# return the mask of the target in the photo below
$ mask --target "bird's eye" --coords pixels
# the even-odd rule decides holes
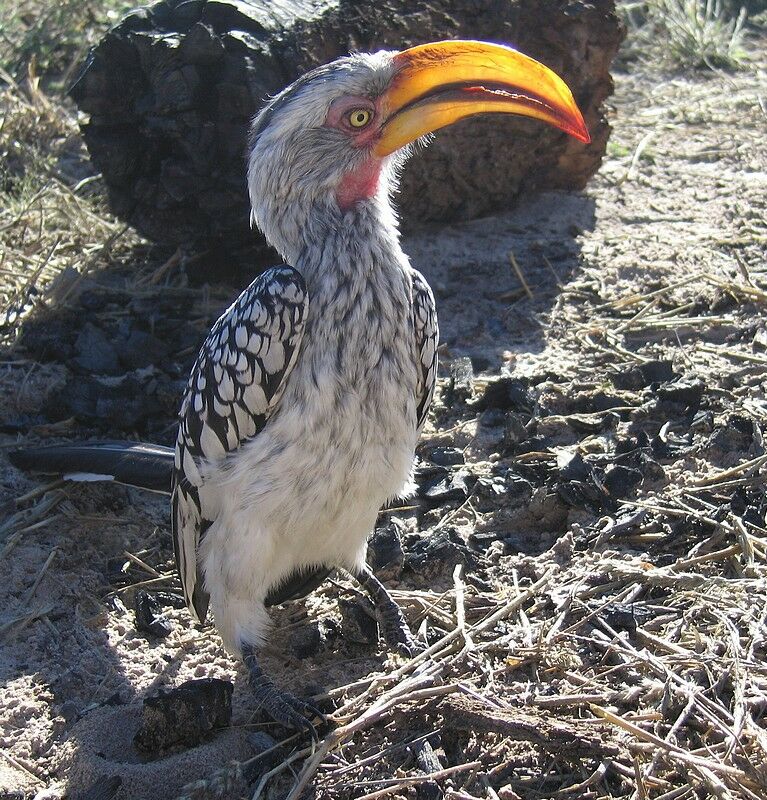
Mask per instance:
[[[361,128],[365,126],[370,122],[372,115],[370,111],[366,109],[355,109],[349,114],[348,121],[351,126],[355,128]]]

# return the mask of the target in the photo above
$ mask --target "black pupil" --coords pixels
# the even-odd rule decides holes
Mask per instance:
[[[365,112],[361,111],[356,113],[356,121],[358,124],[362,124],[365,122],[366,116]]]

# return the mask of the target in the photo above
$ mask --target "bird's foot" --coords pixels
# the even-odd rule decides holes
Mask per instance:
[[[286,691],[278,689],[269,677],[265,675],[258,662],[253,647],[246,644],[243,648],[243,660],[249,671],[249,682],[261,709],[267,713],[275,722],[289,728],[309,733],[313,740],[317,741],[317,731],[315,725],[323,725],[328,722],[327,718],[318,708]]]
[[[406,657],[412,658],[425,648],[415,639],[399,607],[389,598],[391,605],[385,605],[377,608],[377,615],[381,634],[388,647]]]
[[[370,569],[366,566],[362,573],[358,576],[358,580],[370,595],[375,607],[380,632],[387,645],[396,652],[408,657],[413,657],[423,650],[423,646],[413,636],[399,606],[395,602],[382,583],[378,580]]]

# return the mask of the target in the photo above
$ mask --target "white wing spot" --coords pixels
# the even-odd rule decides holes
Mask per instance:
[[[259,383],[254,383],[244,389],[243,396],[243,401],[249,412],[254,416],[262,414],[266,411],[268,405],[265,393],[262,387]]]
[[[228,372],[225,372],[218,386],[219,395],[223,401],[231,402],[234,398],[234,384]]]
[[[202,480],[195,462],[188,449],[184,448],[183,455],[183,467],[186,478],[193,486],[199,486],[202,484]]]
[[[274,374],[285,367],[285,355],[284,348],[281,342],[276,340],[271,340],[271,345],[268,351],[262,358],[263,368],[269,374]]]
[[[205,424],[202,429],[200,439],[200,447],[202,452],[207,459],[217,459],[223,457],[226,453],[223,444],[210,425]]]

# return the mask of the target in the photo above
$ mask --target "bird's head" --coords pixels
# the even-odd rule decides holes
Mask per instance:
[[[341,218],[347,211],[367,202],[386,203],[396,167],[406,157],[410,144],[435,131],[468,116],[484,113],[508,113],[542,120],[587,143],[590,139],[585,123],[566,84],[549,68],[509,47],[476,41],[443,41],[414,47],[400,52],[385,51],[347,56],[307,73],[270,100],[253,120],[249,153],[248,178],[253,220],[286,257],[293,255],[291,241],[301,238],[301,230],[312,218]]]

